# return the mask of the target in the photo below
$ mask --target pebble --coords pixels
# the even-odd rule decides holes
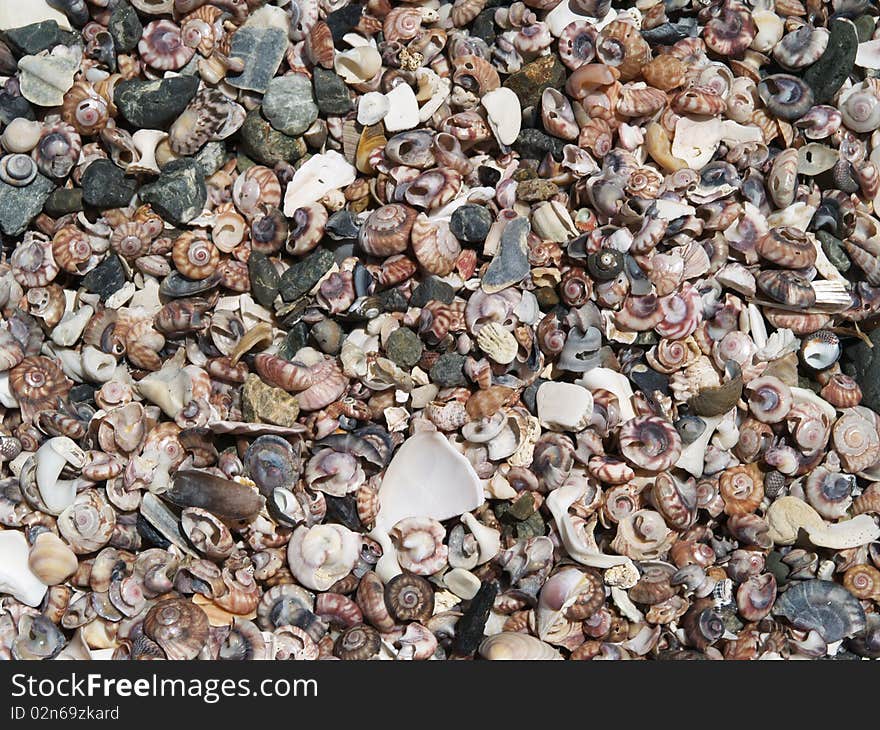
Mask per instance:
[[[840,273],[845,273],[851,268],[851,262],[846,252],[842,241],[828,232],[823,230],[818,230],[815,234],[821,245],[823,251],[830,262]]]
[[[81,188],[57,188],[47,197],[44,207],[45,212],[54,219],[70,213],[81,211],[83,208],[83,194]]]
[[[508,222],[502,233],[499,249],[490,263],[482,280],[482,289],[488,293],[494,293],[502,290],[522,280],[528,273],[530,269],[528,258],[528,236],[530,229],[529,219],[520,217]]]
[[[167,129],[170,125],[183,111],[197,92],[200,78],[193,76],[174,76],[151,81],[135,79],[120,81],[114,89],[114,102],[122,115],[134,128]]]
[[[50,19],[7,31],[5,35],[5,40],[18,55],[36,54],[63,42],[69,34],[63,32],[56,21]]]
[[[847,350],[851,363],[852,370],[850,374],[856,379],[862,391],[862,398],[861,405],[876,411],[880,410],[880,329],[874,329],[868,336],[873,347],[864,342],[860,342]]]
[[[23,117],[30,120],[34,120],[36,116],[31,104],[22,96],[14,95],[5,90],[0,92],[0,121],[5,125],[9,124],[12,120],[19,117]]]
[[[859,40],[855,25],[851,21],[841,18],[835,18],[829,21],[829,34],[827,46],[821,57],[804,72],[803,80],[813,89],[815,104],[826,104],[831,102],[848,77],[854,65]]]
[[[321,351],[327,354],[336,355],[340,352],[342,344],[345,334],[338,322],[329,318],[324,318],[313,326],[310,333]]]
[[[108,159],[98,159],[93,162],[85,169],[82,179],[82,197],[85,204],[101,210],[111,208],[118,208],[127,206],[137,191],[137,182],[134,178],[126,176],[124,170]]]
[[[261,116],[259,110],[252,110],[247,116],[239,132],[243,149],[248,155],[261,164],[272,166],[280,162],[294,162],[301,158],[306,152],[306,145],[302,139],[289,136],[277,130]]]
[[[312,84],[307,76],[300,74],[293,74],[274,78],[268,83],[262,106],[264,116],[276,130],[290,136],[296,136],[304,133],[318,117],[318,108],[312,97]]]
[[[487,621],[498,592],[497,583],[484,581],[464,612],[456,623],[455,638],[453,644],[453,652],[459,656],[470,656],[477,650],[484,637],[483,636]]]
[[[496,38],[494,17],[496,12],[494,8],[488,8],[479,13],[470,28],[470,34],[481,39],[490,45],[494,43]]]
[[[396,288],[380,292],[377,297],[383,312],[407,312],[409,304],[404,296],[399,289]]]
[[[340,76],[331,70],[315,67],[313,71],[313,78],[316,102],[319,110],[322,114],[333,115],[343,115],[352,110],[354,106],[347,87],[345,83]]]
[[[300,410],[296,397],[279,388],[266,384],[257,375],[250,373],[246,378],[241,390],[242,406],[242,415],[245,421],[259,423],[271,423],[279,426],[294,427]]]
[[[330,269],[334,262],[333,254],[329,250],[319,247],[310,253],[303,259],[290,266],[281,277],[279,285],[279,290],[284,301],[291,302],[301,297],[313,288],[318,282]]]
[[[243,26],[233,33],[230,57],[241,59],[244,63],[244,70],[239,74],[231,74],[226,77],[226,83],[236,88],[264,93],[269,82],[277,72],[288,46],[287,34],[279,27],[253,27]]]
[[[463,368],[465,361],[465,356],[457,353],[443,353],[437,360],[430,370],[429,376],[432,382],[442,387],[447,387],[464,386],[467,382],[463,372]]]
[[[519,136],[512,146],[525,159],[543,160],[548,154],[561,161],[565,144],[564,140],[552,137],[539,130],[528,128],[521,131]]]
[[[389,358],[402,368],[409,369],[418,363],[424,351],[423,345],[419,337],[411,330],[405,327],[401,327],[390,334],[385,344],[385,349]]]
[[[110,255],[82,278],[82,285],[88,291],[100,295],[102,300],[106,300],[124,286],[127,280],[125,271],[121,260],[115,255]]]
[[[330,215],[325,230],[325,234],[335,241],[352,240],[357,239],[360,227],[353,213],[347,209],[343,209]]]
[[[326,22],[330,30],[335,45],[342,43],[345,35],[353,30],[358,24],[363,14],[363,8],[361,4],[356,3],[352,3],[330,13],[326,16]]]
[[[593,412],[593,398],[589,390],[573,383],[557,382],[545,382],[539,388],[536,395],[536,403],[539,420],[544,427],[557,431],[579,432],[588,424]]]
[[[516,191],[517,198],[522,201],[531,203],[545,201],[554,197],[559,192],[559,188],[553,181],[537,178],[522,181],[518,183]]]
[[[256,301],[265,307],[270,308],[279,291],[280,277],[275,267],[264,253],[252,251],[248,260],[248,268],[251,290]]]
[[[117,51],[126,53],[135,49],[143,33],[143,27],[134,8],[127,2],[121,0],[114,8],[109,19],[107,27],[113,39]]]
[[[452,214],[450,221],[450,231],[460,241],[471,243],[482,243],[487,236],[493,222],[493,217],[489,210],[483,206],[472,204],[465,204],[456,209]]]
[[[455,295],[454,289],[447,283],[436,277],[428,277],[417,286],[413,292],[410,301],[411,306],[416,307],[423,307],[430,301],[439,301],[445,304],[451,304]]]
[[[565,68],[555,54],[548,54],[526,65],[519,71],[509,76],[502,86],[509,88],[515,92],[523,108],[539,104],[544,89],[551,88],[559,89],[565,84],[566,80]]]
[[[201,213],[207,199],[207,190],[204,177],[196,162],[188,158],[182,158],[166,164],[158,178],[153,182],[141,188],[140,197],[143,202],[150,203],[157,212],[167,220],[178,225],[185,224]]]
[[[25,187],[14,187],[0,180],[0,229],[6,236],[17,236],[23,233],[29,224],[41,211],[46,200],[55,186],[52,181],[37,172],[35,179]]]

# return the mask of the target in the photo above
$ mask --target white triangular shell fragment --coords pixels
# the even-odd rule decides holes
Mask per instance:
[[[419,106],[413,89],[407,84],[400,84],[385,94],[389,107],[384,119],[384,125],[387,132],[396,132],[411,129],[419,125]]]
[[[714,118],[703,121],[696,121],[683,116],[676,121],[675,134],[671,149],[672,155],[688,163],[689,167],[698,170],[705,166],[712,158],[722,138],[722,123],[720,119]]]
[[[299,208],[318,201],[331,191],[340,189],[354,182],[357,176],[357,170],[338,152],[331,150],[325,153],[314,155],[296,171],[292,180],[288,183],[284,203],[284,214],[289,217]]]
[[[39,605],[46,593],[47,587],[30,569],[28,564],[29,550],[27,540],[22,532],[10,530],[0,531],[0,580],[0,592],[11,594],[16,600],[34,608]]]
[[[522,115],[521,105],[518,97],[514,91],[506,87],[500,87],[486,93],[482,98],[481,103],[487,112],[489,124],[499,142],[505,145],[511,145],[518,137],[521,129]]]
[[[384,119],[390,107],[389,101],[386,95],[379,92],[368,92],[361,97],[358,104],[357,117],[358,123],[365,126],[369,126],[375,124]]]
[[[395,454],[386,470],[378,495],[380,509],[376,521],[376,529],[386,532],[402,519],[409,517],[428,517],[442,521],[470,512],[484,503],[482,483],[467,458],[453,448],[447,439],[439,432],[421,432],[406,440]]]
[[[747,142],[763,142],[763,135],[760,128],[756,126],[748,126],[740,124],[732,120],[726,119],[721,124],[721,140],[726,143],[735,144]]]
[[[606,389],[617,395],[621,423],[636,417],[631,400],[634,395],[630,382],[623,374],[608,368],[596,367],[584,373],[575,383],[591,390]]]
[[[71,26],[67,17],[64,13],[50,6],[47,0],[26,0],[20,3],[13,0],[1,0],[0,5],[0,30],[4,31],[50,20],[54,20],[62,30],[71,30]]]
[[[705,461],[705,452],[710,440],[724,416],[702,417],[707,426],[702,434],[694,441],[683,449],[675,466],[686,471],[696,478],[702,477]]]
[[[536,401],[539,420],[544,427],[553,430],[578,432],[584,429],[591,419],[593,410],[593,398],[591,392],[585,388],[575,384],[570,383],[547,381],[538,388]]]
[[[683,217],[693,215],[697,212],[695,208],[683,202],[661,198],[654,201],[654,208],[658,218],[667,221],[671,221]]]
[[[855,65],[865,68],[874,69],[880,69],[880,40],[871,40],[858,44],[855,60]]]

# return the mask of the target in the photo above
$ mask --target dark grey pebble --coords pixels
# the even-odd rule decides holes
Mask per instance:
[[[423,345],[419,337],[411,330],[405,327],[400,327],[388,336],[385,347],[387,356],[401,368],[409,369],[418,363],[423,353]]]
[[[281,277],[279,288],[284,302],[291,302],[307,293],[332,267],[334,260],[332,252],[320,247],[310,253],[303,259],[295,263],[287,269]]]
[[[140,197],[143,202],[150,203],[161,216],[176,225],[186,224],[201,213],[207,200],[207,190],[204,177],[197,162],[188,158],[182,158],[168,163],[155,181],[141,188]]]
[[[278,70],[288,46],[287,32],[277,27],[255,27],[241,26],[232,36],[230,57],[241,59],[245,66],[240,74],[230,74],[225,78],[228,84],[236,88],[254,91],[261,93],[265,92],[268,84]]]
[[[331,70],[316,67],[313,71],[313,80],[317,105],[319,110],[322,114],[337,115],[344,115],[353,109],[353,105],[348,88],[340,76]]]
[[[99,209],[118,208],[127,206],[137,191],[137,181],[133,178],[127,177],[124,171],[109,159],[99,159],[91,162],[84,172],[81,180],[83,200],[85,204]]]
[[[12,50],[19,56],[28,55],[33,55],[60,44],[66,35],[54,20],[48,20],[5,31],[5,40]]]
[[[324,318],[312,326],[310,333],[321,351],[327,354],[334,355],[338,354],[341,349],[342,341],[345,335],[340,325],[334,319]]]
[[[117,84],[114,90],[114,101],[123,117],[135,128],[165,129],[181,114],[195,94],[198,88],[199,80],[198,76],[176,76],[150,81],[135,79],[122,81]]]
[[[466,380],[463,372],[463,368],[465,361],[465,356],[457,353],[444,353],[437,360],[431,368],[429,374],[431,382],[442,387],[449,387],[462,386],[466,385]]]
[[[561,160],[565,143],[564,140],[552,137],[537,129],[523,129],[517,139],[512,146],[523,158],[541,160],[549,153],[557,160]]]
[[[874,348],[861,341],[854,346],[846,349],[852,364],[852,376],[858,383],[862,391],[863,396],[861,404],[875,411],[880,411],[880,329],[874,329],[868,336]]]
[[[107,27],[114,40],[118,52],[126,53],[136,48],[143,31],[143,27],[136,12],[129,3],[122,0],[116,5],[111,14]]]
[[[450,221],[450,231],[461,241],[472,243],[480,243],[484,241],[493,222],[492,216],[487,208],[473,204],[466,204],[456,209],[452,214]]]
[[[348,240],[352,240],[358,237],[360,226],[351,211],[347,209],[334,212],[329,218],[325,228],[325,235],[336,241]]]
[[[111,255],[103,261],[85,275],[82,280],[82,285],[87,291],[97,294],[104,300],[122,288],[126,281],[126,274],[121,260],[115,255]]]
[[[841,18],[833,18],[828,25],[830,33],[826,49],[820,58],[804,72],[803,79],[812,88],[815,104],[826,104],[831,102],[852,71],[859,42],[858,34],[855,26],[851,21]]]
[[[279,290],[280,277],[275,267],[265,254],[253,250],[248,261],[248,269],[251,288],[254,298],[258,303],[267,308],[271,306]]]
[[[413,292],[410,301],[410,305],[414,307],[423,307],[430,301],[436,300],[446,304],[451,304],[454,297],[454,289],[447,283],[436,277],[428,277],[419,284]]]
[[[352,3],[332,12],[326,16],[326,20],[327,24],[330,29],[334,44],[337,45],[341,43],[345,35],[353,31],[358,24],[363,14],[363,9],[362,5],[356,3]]]
[[[56,188],[48,197],[43,208],[50,217],[57,218],[66,214],[81,211],[83,208],[83,192],[81,188]]]
[[[42,210],[46,200],[55,186],[53,182],[37,172],[35,179],[25,187],[14,187],[0,180],[0,229],[5,235],[16,236],[24,232],[28,225]]]
[[[529,272],[528,249],[527,240],[530,229],[529,219],[523,217],[519,217],[507,223],[502,233],[499,248],[489,265],[482,282],[483,289],[488,293],[497,292],[522,280]]]
[[[252,110],[248,114],[242,127],[239,132],[244,152],[254,160],[265,165],[272,166],[279,162],[294,162],[301,158],[306,152],[306,146],[302,138],[295,138],[284,134],[273,128],[269,122],[262,117],[259,110]]]
[[[21,117],[31,120],[35,120],[36,116],[33,108],[29,102],[24,97],[14,95],[5,90],[0,92],[0,121],[4,126],[10,123],[13,119]]]

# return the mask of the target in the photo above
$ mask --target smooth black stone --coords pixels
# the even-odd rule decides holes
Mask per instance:
[[[199,80],[198,76],[176,76],[150,81],[134,79],[119,82],[114,91],[114,102],[118,107],[122,115],[134,128],[166,129],[182,112],[195,95],[198,88]]]
[[[321,114],[338,115],[344,115],[353,109],[353,105],[348,88],[342,78],[332,70],[316,67],[313,71],[313,79],[316,103]]]
[[[45,212],[51,217],[56,218],[66,214],[81,211],[83,208],[83,193],[81,188],[58,188],[50,194],[45,203],[44,208]]]
[[[429,277],[419,284],[414,291],[410,300],[410,305],[414,307],[423,307],[430,301],[434,300],[439,301],[445,304],[451,304],[454,297],[454,289],[448,284],[435,277]]]
[[[495,9],[487,8],[482,11],[474,20],[470,28],[470,34],[480,38],[490,46],[495,42],[496,36],[494,19]]]
[[[114,41],[117,50],[126,53],[136,48],[143,32],[143,27],[134,8],[128,3],[123,0],[116,5],[111,14],[108,25],[108,29]]]
[[[466,204],[453,211],[450,221],[450,231],[461,241],[472,243],[484,242],[493,222],[492,215],[488,209],[482,206],[471,204]]]
[[[141,188],[140,197],[143,202],[150,203],[161,216],[176,225],[186,224],[201,213],[207,200],[207,190],[204,177],[197,162],[188,158],[182,158],[166,164],[156,181]]]
[[[493,167],[486,165],[480,165],[477,171],[479,181],[482,185],[490,187],[495,187],[500,180],[501,176],[501,171]]]
[[[326,22],[330,29],[333,39],[334,45],[338,46],[342,41],[344,35],[351,32],[358,24],[363,13],[363,9],[361,5],[352,3],[334,11],[327,16]]]
[[[532,415],[537,415],[536,399],[538,388],[544,383],[549,381],[547,379],[539,377],[526,388],[522,391],[521,399],[523,403]]]
[[[137,182],[132,178],[128,178],[123,170],[110,160],[106,159],[97,159],[86,168],[82,178],[83,202],[87,205],[100,209],[125,207],[137,191]]]
[[[122,287],[126,281],[125,271],[119,258],[115,255],[110,255],[95,268],[87,273],[82,280],[82,285],[90,292],[99,294],[103,300],[108,298]]]
[[[826,104],[831,102],[834,96],[846,80],[853,68],[859,42],[857,29],[852,22],[842,18],[833,18],[828,25],[830,33],[827,46],[821,57],[803,73],[803,78],[813,91],[816,104]]]
[[[356,501],[353,495],[348,495],[344,497],[338,497],[331,495],[325,495],[325,499],[327,508],[326,515],[326,522],[340,524],[355,532],[360,532],[363,528],[357,513],[357,506]]]
[[[861,405],[876,411],[880,410],[880,329],[876,329],[867,334],[874,348],[869,347],[867,343],[861,342],[847,350],[852,363],[854,379],[858,382],[863,394]]]
[[[476,652],[484,638],[483,633],[492,607],[498,592],[498,585],[494,582],[483,582],[480,588],[459,620],[456,625],[456,634],[453,646],[454,654],[461,656],[469,656]]]
[[[66,35],[54,20],[48,20],[5,31],[5,38],[11,49],[20,56],[36,54],[61,43]]]

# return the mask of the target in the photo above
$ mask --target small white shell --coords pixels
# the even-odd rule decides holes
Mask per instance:
[[[547,381],[538,388],[536,400],[538,415],[541,425],[552,430],[578,432],[584,429],[590,421],[593,411],[593,399],[590,391],[579,385],[568,383]]]
[[[10,122],[0,136],[0,142],[5,150],[12,153],[23,153],[30,152],[36,145],[39,140],[42,126],[38,121],[29,120],[23,117],[17,117]]]
[[[474,598],[478,591],[481,584],[479,579],[471,572],[462,568],[454,568],[446,573],[443,577],[443,581],[446,587],[462,599],[467,600]]]
[[[492,361],[502,364],[509,364],[515,359],[518,349],[518,344],[514,336],[499,323],[492,322],[482,327],[476,336],[477,344]]]
[[[385,97],[389,107],[384,117],[384,128],[389,132],[396,132],[415,128],[419,123],[419,106],[413,89],[407,84],[401,83],[386,94]]]
[[[358,123],[365,126],[369,126],[375,124],[384,119],[390,108],[390,103],[386,95],[378,92],[369,92],[361,96],[358,104],[357,117]]]
[[[27,542],[22,532],[11,530],[0,531],[0,554],[2,558],[0,562],[0,591],[11,595],[17,600],[29,606],[34,607],[38,606],[45,595],[47,587],[31,570],[28,564],[29,550]]]
[[[348,83],[362,83],[371,79],[378,73],[382,66],[382,59],[377,49],[367,45],[362,45],[347,51],[337,54],[334,60],[334,69],[341,78]]]
[[[489,124],[499,142],[504,145],[510,145],[516,140],[520,133],[522,120],[522,114],[521,105],[518,97],[514,91],[506,87],[501,87],[488,92],[483,96],[481,102],[487,112]]]
[[[287,556],[290,569],[295,578],[303,585],[314,590],[325,591],[334,583],[348,574],[354,566],[359,556],[361,539],[359,535],[339,524],[320,524],[310,528],[302,525],[295,530],[289,542]]]

